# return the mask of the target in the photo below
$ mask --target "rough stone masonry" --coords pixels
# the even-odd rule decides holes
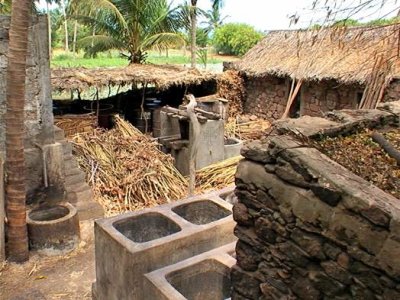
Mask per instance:
[[[245,158],[239,165],[236,177],[236,194],[239,200],[233,210],[236,223],[235,234],[239,239],[236,250],[237,262],[231,273],[233,289],[232,299],[400,299],[400,201],[367,182],[333,161],[315,149],[289,135],[277,135],[263,142],[253,142],[243,149],[242,153]],[[378,125],[382,121],[395,120],[392,113],[366,112],[372,119],[365,121],[358,117],[358,123]],[[331,134],[334,128],[348,128],[349,120],[345,125],[327,121]],[[309,123],[316,127],[316,121]]]

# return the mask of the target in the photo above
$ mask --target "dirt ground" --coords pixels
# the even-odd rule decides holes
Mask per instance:
[[[0,267],[0,300],[29,300],[33,299],[38,300],[45,299],[49,300],[56,299],[92,299],[91,292],[91,285],[95,280],[94,252],[93,229],[93,221],[86,221],[80,223],[81,229],[81,241],[78,248],[68,254],[61,256],[43,256],[38,253],[31,252],[30,261],[22,265],[8,263]]]

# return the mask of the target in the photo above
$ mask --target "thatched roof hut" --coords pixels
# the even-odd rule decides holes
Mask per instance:
[[[350,28],[342,27],[317,30],[289,31],[275,31],[268,33],[266,37],[246,54],[239,62],[233,64],[233,68],[244,73],[249,76],[261,77],[266,75],[270,75],[308,80],[327,80],[332,79],[344,83],[366,83],[371,75],[377,67],[377,58],[389,64],[387,76],[394,77],[400,74],[399,69],[399,34],[400,24],[382,27],[362,27]]]
[[[98,68],[94,69],[78,68],[74,68],[52,69],[51,80],[53,91],[83,91],[90,88],[106,88],[112,86],[130,86],[133,84],[152,85],[161,90],[166,89],[173,85],[182,85],[199,84],[205,81],[216,79],[216,74],[204,71],[200,71],[196,69],[190,69],[178,66],[168,65],[154,65],[148,64],[144,65],[135,64],[120,68]]]

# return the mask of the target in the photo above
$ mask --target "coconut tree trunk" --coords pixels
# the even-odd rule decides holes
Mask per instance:
[[[197,21],[197,16],[196,12],[197,4],[197,0],[191,0],[190,16],[191,22],[191,67],[195,67],[196,65],[196,39]]]
[[[7,226],[8,248],[8,257],[10,261],[19,262],[23,262],[29,259],[27,228],[26,223],[25,175],[24,150],[24,114],[25,92],[26,60],[28,45],[28,33],[30,16],[32,4],[32,0],[13,0],[12,5],[11,23],[9,33],[8,67],[7,70],[7,102],[6,125],[6,171],[7,175],[6,192],[6,207],[8,222]]]
[[[75,20],[74,29],[73,44],[73,51],[74,55],[78,54],[76,52],[77,36],[78,26],[78,22],[79,21]]]
[[[64,18],[64,22],[65,40],[65,51],[68,52],[69,52],[69,41],[68,24],[66,10],[66,5],[65,0],[62,0],[63,14]]]

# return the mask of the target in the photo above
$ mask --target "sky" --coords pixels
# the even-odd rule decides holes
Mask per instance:
[[[222,10],[222,16],[228,16],[225,22],[238,22],[250,24],[258,30],[262,31],[304,28],[316,23],[322,24],[326,18],[327,13],[326,8],[319,7],[313,10],[311,8],[314,0],[224,0],[224,6]],[[352,18],[359,19],[366,21],[383,17],[391,17],[396,15],[400,6],[400,0],[386,0],[385,5],[381,7],[382,0],[364,0],[364,2],[371,1],[375,3],[374,7],[364,9],[362,13],[356,14],[352,14]],[[340,7],[334,7],[333,10],[342,12],[337,14],[336,18],[341,19],[346,18],[352,12],[351,8],[361,0],[336,0]],[[198,0],[198,7],[208,11],[211,7],[211,0]],[[300,18],[296,25],[291,25],[289,16],[298,15]],[[172,0],[173,5],[177,5],[185,1],[183,0]],[[44,0],[40,0],[41,7],[45,8]],[[319,2],[325,3],[325,0],[319,0]]]

